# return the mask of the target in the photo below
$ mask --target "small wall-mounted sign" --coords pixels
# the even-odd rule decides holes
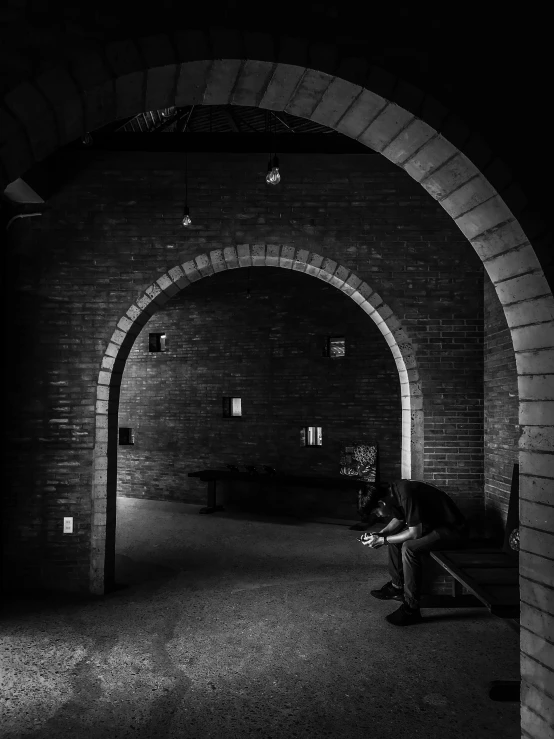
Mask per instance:
[[[166,333],[149,333],[149,352],[164,352],[167,350]]]
[[[119,445],[134,445],[134,433],[132,428],[126,427],[119,427]]]
[[[322,446],[322,427],[314,426],[310,426],[301,428],[301,446],[308,446],[312,447],[317,446]]]
[[[242,417],[242,406],[240,397],[223,397],[223,417]]]
[[[345,337],[333,337],[329,336],[326,340],[324,355],[331,358],[345,357]]]

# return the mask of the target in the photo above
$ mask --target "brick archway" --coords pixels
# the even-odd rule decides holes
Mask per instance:
[[[518,193],[490,168],[493,181],[482,174],[477,145],[468,157],[436,128],[442,123],[427,122],[407,110],[425,95],[410,85],[399,85],[395,100],[364,87],[365,72],[343,62],[337,71],[320,50],[282,53],[279,62],[263,61],[267,45],[258,35],[233,32],[210,46],[202,32],[194,31],[108,43],[102,51],[82,55],[66,67],[51,68],[5,94],[2,115],[1,177],[5,185],[22,175],[31,165],[70,141],[111,121],[148,110],[193,104],[221,104],[252,105],[286,112],[322,123],[383,154],[422,186],[445,209],[475,249],[494,284],[510,329],[516,358],[520,406],[520,486],[522,623],[530,627],[522,631],[522,673],[526,707],[544,700],[544,688],[554,671],[554,658],[551,654],[553,526],[541,504],[552,504],[554,483],[554,298],[533,247],[517,219]],[[536,713],[525,707],[522,712],[523,727],[529,736],[542,736]],[[92,530],[106,525],[106,514],[98,510],[93,517]],[[536,608],[547,615],[538,621]]]
[[[150,285],[119,320],[107,347],[98,377],[96,409],[96,433],[93,463],[91,562],[90,574],[91,592],[102,595],[113,576],[115,541],[115,512],[117,477],[117,440],[119,393],[125,363],[136,338],[147,321],[174,295],[192,283],[219,272],[237,268],[270,266],[299,271],[327,282],[348,295],[376,324],[392,352],[398,371],[401,389],[402,416],[401,473],[403,477],[423,477],[423,440],[424,434],[423,401],[415,350],[404,328],[380,295],[347,268],[330,259],[309,251],[288,246],[266,245],[240,245],[210,251],[171,269]]]

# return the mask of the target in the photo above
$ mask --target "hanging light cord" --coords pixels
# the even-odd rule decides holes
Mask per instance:
[[[268,172],[266,176],[266,181],[268,184],[275,185],[280,183],[279,164],[276,152],[276,120],[274,115],[273,117],[273,121],[269,117],[269,125],[270,145],[272,145],[271,152],[269,156],[268,168]],[[273,130],[271,127],[272,122],[273,124]],[[267,112],[271,115],[270,111]]]
[[[182,218],[182,225],[186,227],[190,226],[192,221],[190,217],[188,203],[188,146],[185,151],[185,201],[184,210]]]

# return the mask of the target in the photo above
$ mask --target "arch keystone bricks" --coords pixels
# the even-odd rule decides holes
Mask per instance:
[[[242,64],[241,59],[216,59],[212,65],[208,77],[207,83],[202,102],[206,105],[224,105],[229,103],[230,97]]]
[[[438,134],[437,136],[431,139],[413,155],[402,164],[402,168],[414,179],[419,182],[421,181],[432,172],[458,153],[458,150],[449,142]]]
[[[283,246],[281,252],[279,260],[279,266],[288,269],[292,269],[294,257],[295,257],[295,248],[288,246]]]
[[[180,266],[175,266],[167,272],[169,276],[180,289],[186,286],[189,282]]]
[[[512,341],[516,352],[524,350],[546,348],[554,345],[554,322],[550,322],[533,325],[529,325],[513,328],[511,330]]]
[[[513,248],[527,244],[528,240],[520,225],[513,218],[505,221],[470,239],[473,247],[481,259],[484,261],[500,254],[505,253]]]
[[[338,122],[336,127],[338,131],[356,139],[367,129],[370,124],[387,105],[387,101],[379,95],[364,89]]]
[[[505,312],[507,323],[510,328],[526,325],[532,323],[548,323],[554,319],[554,301],[549,295],[541,298],[527,300],[510,304],[505,306]]]
[[[284,110],[290,99],[306,68],[289,64],[279,63],[276,66],[262,98],[259,104],[261,108],[276,110]]]
[[[465,236],[470,240],[476,236],[512,218],[513,216],[499,195],[491,198],[485,203],[477,206],[463,215],[455,219],[455,222]]]
[[[252,258],[250,252],[250,246],[247,244],[242,244],[237,246],[237,252],[239,264],[240,267],[248,266],[252,266]]]
[[[530,244],[523,244],[499,256],[492,257],[484,262],[487,271],[491,280],[494,284],[517,276],[529,272],[534,272],[538,275],[541,271],[540,264],[533,249]]]
[[[310,118],[315,109],[318,105],[324,93],[329,87],[333,79],[331,75],[309,69],[305,72],[289,101],[285,107],[285,111],[290,114],[306,118]]]
[[[236,82],[234,90],[230,102],[235,105],[252,106],[256,106],[259,104],[273,73],[275,65],[273,63],[265,61],[255,61],[247,60],[241,70]]]
[[[383,149],[382,154],[388,159],[394,163],[400,165],[419,149],[437,133],[433,128],[424,122],[418,119],[414,119]]]
[[[497,194],[485,178],[479,175],[463,184],[450,194],[438,202],[452,218],[456,218],[464,213],[485,202]]]
[[[358,141],[378,152],[382,152],[385,148],[398,134],[403,129],[415,118],[412,114],[397,105],[393,103],[389,103],[374,119],[361,135],[358,137]]]
[[[280,247],[276,245],[272,245],[268,244],[267,247],[265,262],[266,266],[271,266],[275,267],[279,266]]]
[[[224,256],[228,269],[238,268],[239,264],[238,263],[238,258],[237,251],[235,247],[225,247],[223,251]]]
[[[252,266],[264,266],[266,257],[266,247],[264,243],[263,245],[257,244],[253,244],[251,250]]]
[[[326,90],[310,116],[311,119],[323,125],[334,128],[338,122],[362,92],[361,86],[353,84],[344,80],[334,78]]]
[[[548,283],[542,272],[535,271],[524,275],[508,279],[495,285],[496,292],[500,302],[506,305],[515,302],[537,297],[547,296],[550,291]]]
[[[156,282],[159,286],[161,290],[168,292],[171,295],[177,291],[169,292],[169,291],[173,286],[173,281],[168,274],[163,274]]]
[[[227,269],[227,265],[225,261],[222,249],[218,249],[210,252],[210,259],[211,263],[214,273],[226,270]]]
[[[462,185],[478,175],[479,171],[465,155],[459,153],[437,168],[430,174],[423,178],[420,183],[429,194],[435,199],[440,200],[456,190]]]
[[[202,254],[194,258],[194,262],[196,265],[198,271],[202,277],[210,276],[215,273],[209,256],[205,254]]]
[[[310,252],[305,249],[298,249],[296,253],[295,260],[293,265],[293,269],[296,269],[302,271],[306,271],[307,262],[309,258]]]
[[[196,263],[194,260],[190,260],[180,265],[184,273],[189,282],[193,282],[196,281],[202,277],[201,273],[198,271]]]
[[[175,106],[182,107],[189,105],[197,105],[203,102],[210,70],[213,64],[212,60],[200,60],[202,61],[189,62],[183,63],[179,69],[175,97]]]

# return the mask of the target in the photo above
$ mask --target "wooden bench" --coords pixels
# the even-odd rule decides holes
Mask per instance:
[[[430,556],[452,576],[455,582],[460,584],[484,605],[488,608],[491,614],[502,618],[519,633],[520,598],[519,593],[519,554],[510,547],[509,538],[513,530],[518,528],[519,482],[519,465],[515,464],[513,470],[507,521],[502,547],[476,548],[467,547],[463,549],[435,551],[430,552]],[[519,701],[520,681],[492,681],[489,686],[489,696],[492,700],[507,701]],[[457,607],[455,597],[450,607]]]
[[[238,481],[254,483],[261,487],[267,488],[300,487],[357,491],[360,486],[360,481],[350,477],[342,476],[333,477],[329,476],[319,476],[285,475],[280,473],[272,474],[261,473],[257,474],[252,474],[240,471],[236,472],[224,470],[203,470],[188,473],[188,477],[195,477],[207,483],[207,505],[199,510],[201,514],[213,513],[224,510],[223,506],[217,504],[217,481],[234,482]]]
[[[519,619],[519,571],[517,558],[499,549],[463,549],[461,550],[433,551],[429,555],[437,562],[454,578],[488,608],[492,615],[507,619]]]

